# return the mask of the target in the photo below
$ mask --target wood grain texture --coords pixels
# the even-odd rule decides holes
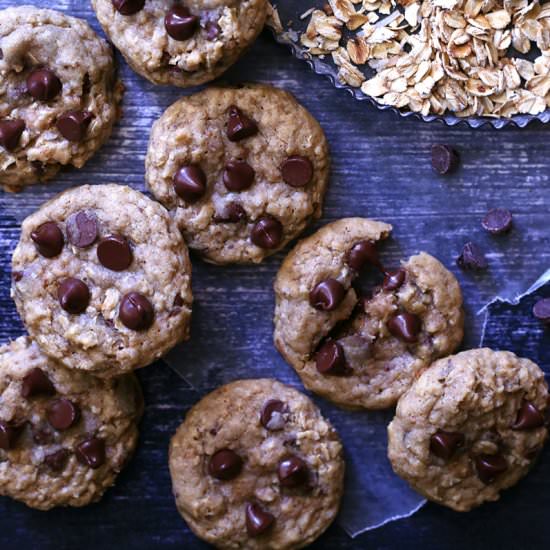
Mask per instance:
[[[477,345],[482,319],[475,314],[495,293],[512,296],[528,287],[550,265],[549,204],[550,143],[545,126],[535,124],[525,130],[481,131],[404,120],[356,102],[315,75],[265,33],[245,57],[227,74],[226,81],[266,81],[290,90],[319,119],[328,136],[333,156],[333,172],[322,223],[345,216],[360,215],[382,219],[395,225],[394,237],[382,251],[388,264],[423,249],[435,255],[456,273],[463,287],[468,315],[467,345]],[[191,341],[182,351],[194,389],[161,362],[141,371],[147,405],[138,454],[100,504],[81,509],[38,513],[6,498],[0,499],[0,548],[206,548],[192,535],[176,511],[171,494],[166,455],[169,439],[188,408],[221,380],[245,369],[252,375],[271,375],[298,385],[295,375],[274,352],[271,341],[273,300],[272,281],[284,254],[279,254],[258,267],[215,268],[193,257],[196,306]],[[547,518],[550,496],[550,462],[547,449],[534,476],[504,495],[501,501],[463,516],[430,504],[411,518],[387,525],[352,541],[335,525],[313,547],[318,548],[489,548],[543,548],[550,539],[550,525]],[[9,294],[9,262],[18,237],[20,220],[55,192],[78,184],[116,182],[144,190],[143,163],[151,124],[166,107],[185,92],[176,89],[155,87],[133,74],[121,60],[121,76],[127,86],[123,118],[110,141],[81,171],[64,170],[53,184],[33,188],[16,197],[0,194],[0,341],[24,333]],[[453,263],[463,243],[472,238],[486,250],[492,268],[484,275],[463,274]],[[456,174],[442,179],[431,172],[430,148],[433,143],[451,143],[461,150],[462,166]],[[479,224],[484,212],[493,205],[513,209],[516,225],[512,235],[496,239],[485,234]],[[506,348],[512,333],[525,333],[526,311],[511,315],[511,322],[491,333],[492,345]],[[40,7],[54,7],[85,18],[100,30],[88,4],[79,0],[39,1]],[[520,339],[513,344],[526,356],[538,356],[540,340]],[[193,376],[193,369],[208,369],[208,376]],[[18,3],[13,0],[0,0],[0,9]]]

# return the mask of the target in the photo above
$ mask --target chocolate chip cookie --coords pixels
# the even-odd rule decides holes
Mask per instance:
[[[58,506],[83,506],[100,499],[106,489],[114,483],[116,477],[131,456],[137,444],[138,434],[137,424],[142,414],[143,401],[137,378],[130,374],[111,380],[102,380],[83,373],[70,371],[43,355],[38,346],[25,336],[0,348],[0,494],[9,496],[34,508],[45,510]]]
[[[344,465],[341,444],[336,433],[310,399],[294,389],[269,379],[235,381],[212,392],[193,407],[173,438],[170,447],[170,468],[174,492],[178,509],[196,535],[219,548],[278,549],[300,548],[312,542],[326,529],[336,516],[343,488]]]
[[[24,186],[52,179],[61,167],[70,164],[80,169],[108,138],[119,115],[119,108],[123,87],[116,77],[112,50],[106,41],[97,36],[85,21],[50,10],[25,6],[0,10],[0,186],[7,191],[20,191]]]
[[[459,511],[467,511],[485,502],[498,500],[500,491],[513,485],[528,472],[547,438],[548,432],[544,417],[549,408],[548,388],[542,370],[530,360],[517,357],[514,353],[484,349],[473,349],[438,361],[425,371],[399,401],[395,417],[388,428],[388,456],[396,473],[409,482],[413,488],[429,499]]]
[[[170,107],[153,126],[146,164],[146,176],[149,187],[158,200],[171,210],[190,247],[201,253],[206,260],[219,264],[257,262],[280,249],[303,230],[310,221],[320,216],[329,173],[329,156],[327,143],[320,125],[288,92],[269,86],[256,84],[233,88],[212,88],[180,100]]]
[[[263,28],[267,12],[267,0],[188,0],[175,2],[171,0],[92,0],[92,5],[105,32],[136,72],[155,84],[169,84],[184,87],[194,86],[208,82],[219,76],[233,64],[255,40]]]
[[[99,376],[114,376],[149,364],[182,340],[188,338],[192,299],[191,288],[191,267],[186,246],[179,231],[165,209],[142,194],[125,186],[112,185],[81,186],[62,193],[47,203],[23,222],[21,239],[13,255],[12,294],[19,312],[29,332],[45,353],[70,368],[83,370]]]
[[[297,372],[307,388],[346,408],[382,409],[392,406],[412,383],[420,371],[428,366],[435,359],[453,352],[462,340],[463,332],[462,294],[456,278],[436,259],[425,253],[413,256],[396,269],[383,268],[375,244],[389,236],[392,227],[386,223],[360,218],[347,218],[327,225],[310,237],[300,242],[285,259],[275,281],[276,300],[274,341],[276,346],[286,360]],[[360,272],[367,268],[380,272],[380,283],[360,298],[356,285]]]

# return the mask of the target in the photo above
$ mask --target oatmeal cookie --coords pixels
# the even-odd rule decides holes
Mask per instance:
[[[120,113],[119,108],[123,87],[116,77],[112,48],[92,30],[85,21],[50,10],[23,6],[0,10],[0,186],[7,191],[19,191],[25,186],[50,179],[66,164],[81,168],[109,137]]]
[[[300,548],[312,542],[326,529],[336,516],[343,488],[344,466],[341,443],[335,431],[311,400],[296,390],[270,379],[236,381],[212,392],[193,407],[173,438],[170,447],[170,468],[174,492],[178,509],[196,535],[219,548],[278,549]]]
[[[146,178],[151,191],[173,214],[190,247],[201,253],[207,261],[219,264],[257,262],[280,249],[303,230],[310,221],[320,217],[329,173],[329,154],[326,139],[318,122],[287,92],[267,85],[250,84],[235,88],[212,88],[180,100],[170,107],[153,126],[146,164]]]
[[[19,312],[29,332],[45,353],[70,368],[84,370],[96,375],[110,377],[147,365],[161,356],[180,341],[188,338],[192,303],[191,282],[191,267],[186,246],[179,231],[165,209],[142,194],[125,186],[112,185],[81,186],[62,193],[47,203],[23,222],[21,239],[13,255],[12,294]]]
[[[511,352],[475,349],[439,360],[427,369],[399,401],[395,417],[388,427],[388,456],[396,473],[410,483],[412,487],[429,499],[459,511],[467,511],[487,501],[497,500],[501,491],[517,483],[529,470],[547,438],[548,430],[545,424],[545,414],[548,410],[548,388],[542,370],[530,360],[519,358]]]
[[[347,218],[327,225],[310,237],[301,241],[285,259],[275,281],[276,302],[274,340],[276,346],[286,360],[297,372],[307,388],[346,408],[382,409],[394,405],[420,372],[435,359],[453,352],[462,340],[463,332],[462,294],[456,278],[436,259],[425,253],[412,256],[396,270],[384,269],[378,257],[375,243],[388,237],[392,228],[388,224],[361,218]],[[366,265],[384,272],[384,281],[368,295],[360,299],[354,285],[360,272]]]

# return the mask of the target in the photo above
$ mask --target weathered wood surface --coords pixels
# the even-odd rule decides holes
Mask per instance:
[[[550,265],[549,208],[550,145],[546,127],[536,124],[524,130],[476,131],[400,119],[354,101],[294,59],[265,32],[249,53],[228,74],[227,81],[255,80],[274,83],[293,92],[321,121],[331,144],[334,167],[323,222],[354,214],[383,219],[394,224],[394,239],[383,248],[388,264],[422,249],[435,254],[458,275],[465,294],[469,325],[465,346],[478,344],[482,318],[475,314],[494,294],[514,295],[524,290]],[[147,405],[138,454],[101,503],[79,510],[57,510],[46,514],[29,510],[8,499],[0,499],[0,547],[5,548],[204,548],[178,516],[171,497],[167,460],[168,440],[188,408],[204,393],[234,373],[274,376],[298,384],[293,373],[276,354],[271,344],[272,282],[283,253],[257,267],[215,268],[194,258],[194,290],[196,302],[192,342],[182,349],[192,387],[161,363],[141,371]],[[534,474],[517,488],[508,492],[500,502],[463,516],[429,504],[412,518],[390,524],[351,541],[336,525],[313,546],[327,548],[542,548],[550,541],[550,461],[548,448]],[[83,171],[65,170],[53,185],[36,187],[15,198],[0,193],[0,340],[6,340],[24,332],[9,296],[9,258],[18,238],[19,221],[54,192],[77,184],[112,182],[128,184],[143,190],[143,163],[151,121],[184,92],[171,88],[156,88],[136,76],[121,61],[121,75],[127,87],[123,118],[111,140]],[[490,325],[490,345],[505,348],[512,344],[515,350],[549,364],[548,345],[525,311],[507,315],[505,323]],[[430,145],[437,142],[454,144],[462,151],[463,167],[454,175],[443,179],[433,174],[429,158]],[[462,274],[453,263],[464,241],[474,239],[487,251],[492,269],[485,275]],[[490,206],[511,207],[517,226],[511,235],[497,240],[485,235],[478,222]],[[86,18],[98,28],[87,2],[42,0],[40,6],[58,8]],[[0,8],[18,3],[13,0],[0,0]]]

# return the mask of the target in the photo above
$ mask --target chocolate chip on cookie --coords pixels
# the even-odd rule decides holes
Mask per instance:
[[[332,375],[341,376],[349,373],[349,368],[346,362],[345,354],[342,345],[335,341],[329,340],[323,344],[316,354],[315,358],[317,370],[322,374],[327,375]]]
[[[262,426],[269,430],[276,431],[284,428],[285,422],[285,413],[289,412],[287,404],[280,400],[275,399],[271,399],[266,402],[262,408],[260,416],[260,421]]]
[[[282,241],[283,229],[281,222],[272,216],[267,215],[257,220],[251,231],[251,241],[257,246],[263,249],[276,249]]]
[[[65,467],[70,456],[70,452],[66,449],[59,449],[59,450],[49,454],[45,455],[44,460],[44,464],[51,470],[55,472],[61,472]]]
[[[305,485],[309,482],[309,468],[305,461],[299,457],[294,455],[286,458],[280,462],[277,473],[280,482],[283,487],[290,488],[294,488]]]
[[[239,204],[235,202],[229,202],[223,209],[221,214],[214,216],[213,220],[217,223],[238,223],[241,221],[246,220],[247,216],[246,212],[243,207]]]
[[[508,464],[506,460],[502,455],[497,454],[495,455],[480,455],[475,458],[475,465],[477,474],[483,483],[488,484],[493,483],[497,478],[499,476],[508,470]]]
[[[397,270],[386,271],[385,275],[383,280],[382,287],[385,291],[393,291],[397,290],[404,284],[407,274],[406,270],[402,268],[395,269]]]
[[[243,466],[243,462],[240,456],[230,449],[223,449],[216,452],[210,459],[208,465],[208,471],[210,475],[220,480],[227,481],[233,479],[239,475]]]
[[[357,243],[350,249],[347,258],[348,265],[357,272],[361,271],[365,265],[369,264],[381,269],[381,263],[379,259],[378,252],[375,243],[365,240]]]
[[[187,40],[193,36],[197,30],[199,25],[199,18],[191,13],[187,7],[175,5],[166,14],[164,22],[166,31],[171,38],[178,41],[183,41]]]
[[[75,454],[77,459],[80,463],[88,466],[93,469],[98,469],[105,463],[106,457],[105,442],[103,439],[96,437],[91,437],[79,443],[75,449]]]
[[[435,455],[445,460],[450,460],[457,451],[459,449],[464,445],[465,439],[463,434],[456,432],[452,432],[441,430],[439,430],[430,437],[430,451]]]
[[[229,109],[229,116],[227,124],[227,136],[231,142],[236,142],[254,136],[258,133],[258,127],[256,122],[237,107],[233,105]]]
[[[206,192],[207,179],[205,174],[199,165],[187,165],[180,168],[174,176],[173,181],[174,189],[177,195],[187,202],[192,203],[203,197]]]
[[[54,222],[45,222],[35,230],[31,232],[31,239],[35,244],[38,251],[41,255],[47,258],[52,258],[57,256],[62,252],[64,244],[64,237],[62,232],[58,225]]]
[[[346,289],[339,281],[333,278],[327,278],[316,285],[309,293],[309,299],[310,305],[316,309],[324,311],[333,311],[340,305],[346,294]]]
[[[132,249],[128,241],[124,236],[114,234],[102,238],[98,244],[97,249],[97,256],[101,264],[105,267],[113,271],[121,272],[129,268],[133,261],[133,254]]]
[[[83,141],[93,118],[94,118],[93,114],[87,111],[73,111],[64,112],[56,121],[56,126],[62,136],[66,138],[68,141],[77,143]]]
[[[26,82],[28,93],[34,98],[41,101],[50,101],[60,94],[62,87],[61,81],[52,70],[45,68],[40,68],[32,71],[27,78]]]
[[[517,418],[512,426],[512,429],[517,430],[528,430],[540,427],[544,425],[545,421],[544,415],[539,410],[531,401],[524,401],[519,409]]]
[[[146,297],[139,293],[135,292],[131,292],[123,297],[120,304],[119,313],[119,317],[122,323],[128,328],[132,330],[139,331],[146,330],[150,328],[154,321],[154,309],[152,304]]]
[[[387,325],[388,329],[392,335],[408,343],[416,343],[418,340],[418,336],[422,327],[421,319],[416,315],[407,312],[403,312],[396,315],[388,320]]]
[[[252,537],[256,537],[261,535],[270,529],[273,525],[275,521],[275,517],[264,509],[257,503],[249,503],[246,507],[246,526],[248,534]]]
[[[98,237],[98,231],[99,233],[97,217],[92,211],[79,211],[68,218],[66,226],[67,237],[70,244],[78,248],[87,248],[94,244]]]
[[[40,395],[51,395],[55,394],[55,388],[48,376],[42,369],[36,367],[28,372],[23,379],[21,389],[21,396],[27,399]]]
[[[4,147],[8,151],[13,151],[18,147],[21,137],[26,127],[25,121],[18,119],[10,120],[4,119],[0,121],[0,146]]]
[[[24,427],[24,424],[16,424],[4,421],[0,421],[0,449],[6,450],[10,450],[14,447]]]
[[[77,423],[80,417],[80,409],[75,403],[65,398],[61,398],[53,401],[49,406],[47,410],[47,418],[50,425],[58,431],[63,431],[69,429]]]
[[[284,161],[281,167],[282,179],[289,185],[297,188],[304,187],[310,183],[313,177],[313,166],[311,162],[308,158],[298,155],[293,155]]]
[[[111,0],[114,7],[120,14],[126,16],[133,15],[137,13],[143,9],[145,4],[145,0]]]
[[[225,186],[229,191],[236,192],[243,191],[251,187],[254,181],[255,174],[254,170],[246,161],[240,160],[233,160],[226,164],[223,176],[223,181]]]
[[[69,277],[61,282],[58,287],[58,299],[62,308],[69,313],[77,315],[85,312],[90,302],[91,295],[88,286],[81,280],[73,277]]]

